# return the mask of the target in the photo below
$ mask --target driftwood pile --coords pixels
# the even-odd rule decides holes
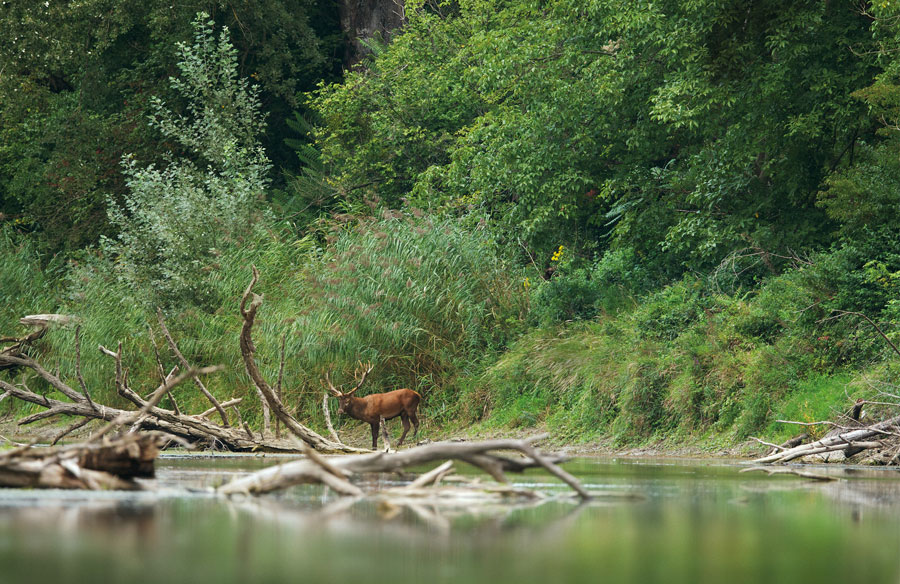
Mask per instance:
[[[841,462],[864,452],[870,463],[878,464],[897,464],[900,459],[900,416],[895,416],[880,422],[866,425],[859,421],[862,406],[865,402],[859,399],[841,424],[834,422],[803,423],[800,425],[814,425],[825,424],[834,427],[824,438],[807,443],[803,443],[809,437],[806,433],[779,446],[757,439],[756,440],[772,448],[767,455],[753,461],[759,464],[785,463],[805,458],[817,462]],[[797,422],[779,420],[784,423],[801,424]]]
[[[850,410],[839,417],[839,422],[814,422],[808,423],[784,420],[778,422],[808,426],[828,425],[833,429],[823,438],[804,445],[807,433],[780,445],[773,444],[754,438],[759,442],[773,448],[768,454],[754,461],[761,464],[783,463],[806,458],[821,462],[840,462],[864,453],[863,458],[872,464],[893,465],[900,464],[900,416],[894,416],[877,423],[865,424],[861,422],[864,406],[868,404],[893,407],[900,405],[896,402],[869,402],[859,398]],[[861,312],[833,310],[832,315],[822,321],[851,317],[867,321],[899,358],[900,349],[873,319]],[[886,393],[887,397],[894,400],[900,399],[897,395]]]
[[[524,496],[533,497],[539,494],[510,487],[504,472],[520,473],[529,468],[543,468],[569,486],[583,499],[590,499],[591,495],[577,479],[556,464],[565,458],[555,455],[542,454],[532,444],[548,436],[541,435],[527,440],[494,440],[475,442],[439,442],[392,453],[381,452],[325,458],[310,448],[307,449],[307,458],[270,467],[235,480],[217,489],[220,494],[260,494],[308,483],[325,484],[341,495],[350,496],[361,496],[365,494],[359,486],[350,481],[352,477],[370,473],[399,472],[406,468],[438,461],[448,461],[418,478],[409,485],[381,493],[407,496],[435,496],[436,491],[422,491],[427,485],[437,486],[451,471],[450,460],[463,461],[481,469],[497,481],[500,485],[478,490],[479,493],[504,497]],[[513,458],[497,453],[504,450],[518,451],[523,457]]]
[[[540,439],[434,443],[398,452],[369,452],[342,444],[331,426],[326,397],[323,406],[332,439],[324,438],[297,421],[280,402],[280,377],[274,388],[264,379],[255,362],[252,328],[263,298],[252,291],[260,276],[254,266],[252,279],[243,295],[239,310],[244,321],[238,341],[245,368],[257,391],[266,419],[263,432],[255,433],[241,421],[235,399],[220,403],[206,388],[200,377],[221,367],[195,368],[186,360],[166,326],[162,312],[158,313],[159,328],[183,372],[177,367],[166,375],[158,358],[160,384],[145,398],[130,385],[120,343],[115,352],[100,345],[99,350],[114,362],[116,392],[138,408],[130,412],[95,402],[81,374],[80,328],[76,328],[76,377],[80,389],[73,388],[28,355],[28,345],[43,336],[51,324],[65,324],[73,319],[59,315],[28,317],[21,322],[39,327],[24,337],[2,339],[13,344],[0,349],[0,368],[19,368],[41,378],[66,400],[51,398],[28,389],[24,380],[16,384],[0,379],[1,400],[10,396],[46,408],[19,421],[22,425],[61,414],[81,418],[58,435],[52,443],[93,419],[108,422],[86,442],[61,447],[37,448],[31,443],[0,454],[0,486],[99,489],[135,489],[149,486],[134,479],[153,477],[153,462],[160,448],[173,440],[185,445],[206,444],[237,451],[289,451],[305,453],[307,457],[241,477],[217,489],[220,495],[260,494],[302,483],[323,483],[342,495],[358,497],[366,493],[349,479],[382,472],[402,472],[405,468],[441,461],[448,461],[404,487],[380,492],[381,497],[417,497],[439,493],[458,498],[462,492],[478,498],[538,497],[536,492],[509,486],[505,474],[540,466],[570,486],[584,500],[591,496],[574,477],[556,465],[563,457],[539,453],[532,443]],[[500,484],[435,489],[452,471],[452,460],[463,461],[483,470]],[[185,380],[193,383],[213,406],[196,416],[181,412],[170,391]],[[267,435],[269,412],[296,438],[290,442]],[[325,459],[319,452],[363,453]],[[237,415],[238,426],[233,425],[226,411],[230,406]],[[159,407],[161,399],[167,397],[172,409]],[[521,455],[513,458],[498,452],[512,450]],[[206,419],[217,414],[221,425]],[[124,433],[116,438],[109,438],[115,431]]]
[[[160,385],[153,391],[169,398],[171,410],[152,404],[130,385],[120,342],[115,352],[101,345],[98,349],[113,360],[115,365],[115,385],[117,393],[140,409],[146,409],[145,414],[135,421],[133,429],[164,432],[189,443],[233,451],[300,452],[295,442],[271,436],[266,425],[262,432],[254,433],[241,419],[237,406],[241,398],[220,402],[206,389],[200,377],[219,368],[194,368],[186,360],[168,330],[161,311],[158,315],[159,324],[172,352],[185,370],[180,374],[177,366],[166,376],[159,360]],[[3,337],[3,341],[13,343],[0,349],[0,369],[16,368],[30,370],[68,400],[59,400],[34,392],[23,382],[15,384],[0,379],[0,400],[11,397],[42,406],[45,410],[19,420],[19,424],[23,425],[60,415],[82,418],[63,432],[56,440],[94,419],[112,421],[126,415],[130,412],[93,401],[80,370],[80,327],[76,328],[76,375],[80,389],[73,388],[28,355],[27,348],[32,342],[42,337],[52,324],[71,322],[72,318],[61,315],[37,315],[22,319],[23,323],[39,327],[35,331],[21,338]],[[256,386],[266,416],[272,410],[280,423],[311,447],[323,452],[364,452],[359,449],[322,437],[296,420],[283,406],[277,392],[265,381],[255,362],[255,350],[251,335],[254,318],[263,298],[251,292],[259,274],[254,269],[254,277],[243,297],[240,308],[244,322],[239,339],[240,349],[247,373]],[[171,387],[190,379],[213,406],[208,411],[193,415],[182,413],[170,392]],[[230,407],[236,415],[239,425],[231,425],[226,411]],[[206,419],[214,412],[221,418],[221,425]]]

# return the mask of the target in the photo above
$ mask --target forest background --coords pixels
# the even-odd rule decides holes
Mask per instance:
[[[243,397],[242,416],[257,428],[262,419],[238,353],[239,299],[255,263],[265,299],[256,334],[261,367],[274,379],[285,343],[284,398],[300,419],[320,428],[324,373],[346,383],[358,361],[374,362],[368,391],[410,387],[422,393],[423,435],[520,432],[541,426],[571,444],[731,445],[755,433],[786,437],[796,431],[774,420],[816,421],[831,417],[857,399],[879,400],[895,391],[900,361],[892,349],[900,321],[900,7],[891,2],[746,2],[709,0],[618,3],[605,0],[469,0],[391,4],[400,27],[363,36],[347,29],[346,6],[323,0],[32,3],[12,0],[0,6],[0,136],[0,324],[8,335],[23,315],[55,312],[76,316],[81,326],[84,377],[96,400],[118,405],[110,362],[93,349],[121,342],[131,379],[157,380],[156,353],[174,364],[156,330],[159,308],[189,362],[227,366],[205,383],[218,398]],[[75,375],[75,329],[55,328],[32,348],[34,355],[71,381]],[[175,391],[183,410],[206,410],[202,395],[187,386]],[[0,415],[24,415],[39,407],[5,400]],[[365,442],[367,430],[345,420],[343,430]],[[53,391],[39,380],[26,380],[35,391]]]

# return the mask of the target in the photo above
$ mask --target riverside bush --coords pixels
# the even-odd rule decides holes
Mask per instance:
[[[416,379],[427,379],[435,383],[465,362],[482,358],[485,353],[504,346],[515,333],[526,309],[527,299],[522,284],[524,273],[499,255],[486,230],[469,231],[452,219],[443,220],[386,210],[377,218],[360,218],[337,232],[335,241],[304,274],[301,284],[305,297],[304,306],[292,328],[299,339],[303,358],[311,369],[319,371],[332,367],[348,372],[358,360],[371,360],[380,364],[372,378],[416,384]]]
[[[122,203],[110,199],[109,214],[113,225],[119,229],[118,242],[106,240],[108,248],[116,255],[119,274],[124,281],[144,291],[138,300],[173,305],[188,301],[212,306],[205,275],[214,269],[225,246],[239,242],[250,233],[257,212],[253,208],[264,196],[271,166],[259,143],[259,137],[265,127],[257,89],[238,76],[238,56],[224,29],[216,41],[208,16],[200,14],[194,24],[195,34],[194,44],[178,44],[180,78],[171,79],[172,88],[184,99],[183,111],[157,99],[153,102],[155,113],[150,123],[181,150],[181,156],[170,156],[165,168],[141,167],[132,157],[126,156],[123,163],[128,191]]]
[[[534,286],[531,298],[531,319],[544,327],[572,320],[588,320],[603,311],[616,311],[629,305],[635,297],[649,289],[649,276],[632,248],[609,250],[593,266],[585,260],[573,256],[561,245],[551,259],[554,269],[551,279]]]

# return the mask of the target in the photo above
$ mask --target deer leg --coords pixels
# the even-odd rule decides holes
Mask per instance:
[[[419,426],[419,422],[416,412],[409,413],[409,418],[412,422],[414,429],[413,440],[416,440]]]
[[[400,415],[403,427],[403,432],[400,439],[398,443],[398,447],[401,446],[410,428],[410,423],[408,415],[405,413],[401,413]]]
[[[380,421],[375,423],[371,423],[372,445],[372,450],[377,450],[377,445],[378,433],[380,425]]]

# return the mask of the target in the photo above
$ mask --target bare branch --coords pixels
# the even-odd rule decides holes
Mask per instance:
[[[174,375],[177,369],[177,366],[174,367],[167,377],[162,362],[154,333],[152,327],[148,325],[148,334],[154,349],[154,353],[157,366],[157,371],[161,382],[164,383],[168,377]],[[178,415],[182,414],[171,391],[167,395],[172,405],[173,411]]]
[[[854,311],[832,310],[832,314],[837,315],[832,317],[824,319],[820,322],[837,318],[841,318],[847,316],[855,316],[860,317],[867,321],[889,345],[894,352],[900,357],[900,350],[895,344],[870,317],[863,313]]]
[[[80,338],[81,326],[80,324],[76,326],[75,334],[76,348],[76,375],[85,397],[88,403],[92,408],[97,409],[91,398],[85,381],[82,374],[81,367],[81,349]]]
[[[271,386],[264,380],[254,359],[255,347],[252,340],[252,330],[257,312],[263,301],[262,297],[252,292],[253,288],[260,276],[256,267],[252,266],[253,278],[245,291],[240,304],[240,310],[244,321],[240,335],[240,348],[246,371],[256,387],[264,404],[267,404],[290,432],[317,450],[324,451],[359,452],[360,450],[330,441],[300,423],[286,411]]]
[[[86,425],[93,420],[90,418],[85,418],[70,425],[61,432],[56,435],[50,443],[50,446],[54,446],[64,437],[74,431]]]
[[[161,309],[157,307],[157,315],[159,324],[162,332],[172,352],[181,364],[183,368],[190,370],[191,366],[186,359],[177,346],[165,323],[165,320]],[[208,399],[219,414],[222,420],[224,427],[229,427],[229,423],[227,415],[224,409],[215,398],[207,389],[199,378],[194,377],[193,381],[203,395]]]
[[[220,404],[222,408],[227,408],[235,406],[239,404],[243,401],[243,398],[234,398]],[[216,412],[216,408],[212,407],[199,414],[196,414],[195,417],[204,418]]]
[[[331,438],[334,442],[339,444],[343,444],[335,430],[333,426],[328,405],[328,394],[324,392],[323,397],[323,402],[322,404],[326,427],[328,430]]]

